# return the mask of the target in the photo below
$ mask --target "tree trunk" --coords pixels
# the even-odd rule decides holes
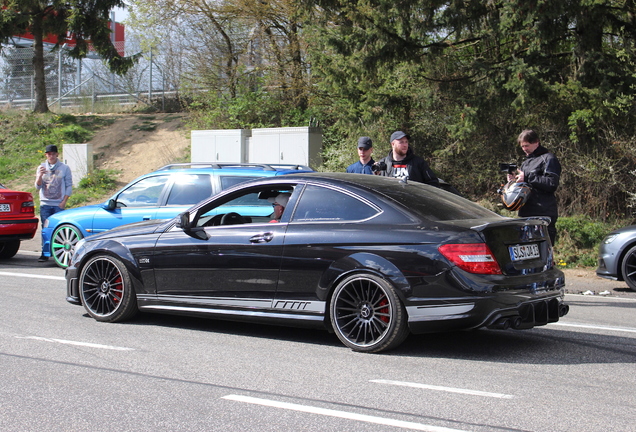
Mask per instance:
[[[35,80],[35,102],[34,113],[45,113],[49,112],[47,101],[46,85],[45,81],[44,64],[43,30],[42,21],[42,16],[40,15],[34,18],[31,30],[34,36],[34,52],[33,61]]]

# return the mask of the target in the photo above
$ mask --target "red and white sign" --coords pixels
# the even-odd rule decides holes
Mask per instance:
[[[118,52],[121,56],[125,55],[124,49],[125,35],[125,26],[121,24],[116,22],[115,25],[114,36],[114,40],[113,42]],[[53,35],[48,35],[44,37],[43,42],[46,44],[56,44],[58,40],[57,36]],[[72,47],[76,45],[75,38],[68,36],[62,43]],[[20,35],[15,36],[22,39],[33,40],[35,37],[30,33],[25,33]],[[110,21],[108,25],[111,25]]]

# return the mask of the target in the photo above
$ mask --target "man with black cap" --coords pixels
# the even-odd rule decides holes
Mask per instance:
[[[347,167],[346,172],[348,173],[373,174],[372,167],[375,162],[374,161],[371,156],[373,151],[372,140],[368,137],[359,137],[357,147],[359,157],[359,161]]]
[[[46,161],[39,165],[36,174],[35,188],[39,191],[40,205],[40,218],[43,226],[48,218],[52,215],[63,210],[72,192],[72,176],[70,168],[58,159],[58,148],[54,145],[47,145],[45,149]],[[40,262],[44,262],[48,260],[48,256],[44,256],[44,250],[38,260]]]
[[[392,149],[387,156],[378,162],[377,165],[381,166],[386,163],[386,168],[378,172],[379,175],[397,178],[408,178],[408,180],[425,183],[435,186],[439,186],[439,181],[425,160],[415,155],[409,145],[409,135],[401,131],[396,131],[391,136],[390,141]]]

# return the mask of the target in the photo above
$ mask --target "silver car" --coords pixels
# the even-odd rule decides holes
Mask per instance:
[[[636,224],[613,231],[605,237],[599,248],[598,267],[595,272],[598,276],[614,280],[625,281],[632,290],[636,291]]]

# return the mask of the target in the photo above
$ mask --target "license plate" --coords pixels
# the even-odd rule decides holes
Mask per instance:
[[[0,204],[0,212],[9,212],[10,210],[10,205],[8,204]]]
[[[540,253],[538,244],[534,244],[520,245],[509,246],[509,251],[512,261],[518,261],[532,259],[540,257]]]

